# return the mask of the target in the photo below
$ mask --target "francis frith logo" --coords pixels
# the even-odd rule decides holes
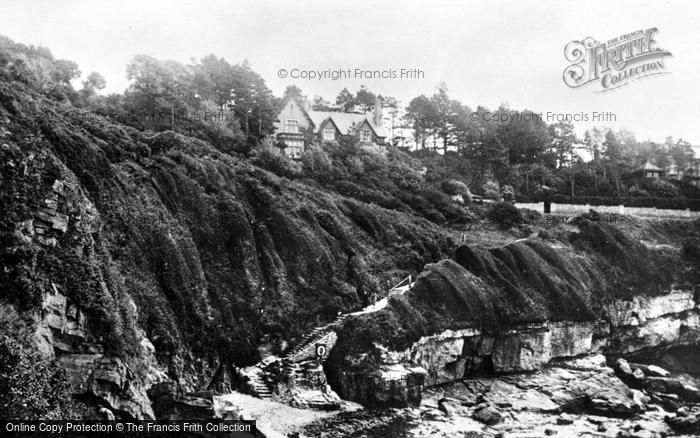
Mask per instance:
[[[567,44],[564,51],[567,61],[571,63],[564,71],[563,78],[566,85],[572,88],[579,88],[591,85],[597,85],[600,89],[596,92],[605,92],[620,88],[640,79],[666,73],[665,58],[673,56],[670,51],[658,47],[655,37],[658,28],[650,28],[625,34],[604,42],[599,42],[591,37],[573,41]]]

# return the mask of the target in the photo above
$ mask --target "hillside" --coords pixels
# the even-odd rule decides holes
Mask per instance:
[[[419,272],[425,264],[445,257],[456,247],[444,225],[450,216],[465,215],[450,204],[435,205],[435,200],[409,191],[376,190],[388,178],[380,169],[366,172],[367,180],[374,180],[375,188],[358,183],[364,193],[339,192],[334,185],[311,179],[286,179],[256,166],[244,157],[223,153],[204,141],[169,131],[154,133],[116,124],[35,89],[32,85],[5,75],[0,82],[0,233],[2,237],[1,299],[19,312],[26,326],[46,312],[46,294],[63,294],[87,321],[88,347],[67,347],[58,355],[102,348],[107,355],[122,358],[138,375],[143,364],[138,341],[143,334],[152,342],[160,366],[187,390],[203,387],[220,365],[243,365],[259,359],[259,348],[275,352],[319,320],[331,320],[338,312],[358,309],[406,275]],[[394,211],[368,202],[369,192],[397,205]],[[418,200],[418,211],[396,198],[396,193]],[[12,333],[5,333],[7,343],[15,337]]]

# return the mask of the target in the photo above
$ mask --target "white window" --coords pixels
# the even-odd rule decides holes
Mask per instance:
[[[290,157],[297,159],[301,157],[303,150],[304,142],[301,140],[285,140],[286,147],[285,150],[285,154]]]
[[[335,130],[331,128],[325,128],[323,131],[323,140],[326,141],[331,141],[335,140]]]
[[[369,130],[365,129],[364,129],[360,131],[360,141],[363,142],[371,142],[371,133]]]
[[[285,132],[290,133],[298,133],[299,131],[299,124],[298,120],[294,119],[286,119],[285,124]]]

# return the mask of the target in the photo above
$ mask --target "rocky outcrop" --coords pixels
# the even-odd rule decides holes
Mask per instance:
[[[152,401],[153,409],[158,419],[168,420],[193,419],[205,420],[215,418],[221,418],[238,419],[234,408],[218,403],[212,392],[187,393],[185,394],[179,392],[177,387],[173,382],[168,381],[155,384],[148,390],[148,395]]]
[[[53,358],[57,352],[61,354],[79,353],[84,354],[98,354],[102,352],[102,347],[95,338],[89,335],[87,327],[87,317],[80,307],[68,302],[67,297],[59,292],[56,285],[52,283],[50,292],[44,294],[40,310],[35,316],[36,328],[35,339],[40,352],[47,358]]]
[[[682,345],[696,345],[700,339],[700,310],[693,291],[681,290],[673,290],[669,294],[653,297],[635,297],[631,300],[614,300],[607,307],[611,329],[610,344],[610,353],[621,355],[628,355],[648,349],[662,346],[667,347]]]
[[[45,294],[42,301],[41,310],[35,317],[36,329],[34,336],[38,349],[45,357],[57,360],[65,370],[72,392],[77,395],[88,395],[97,399],[99,403],[122,418],[143,419],[151,419],[155,417],[147,391],[151,385],[169,380],[166,374],[160,370],[154,357],[155,349],[143,334],[139,346],[145,373],[145,377],[137,377],[129,365],[119,358],[106,356],[103,352],[104,347],[91,333],[87,315],[80,307],[71,302],[53,285],[51,291]]]
[[[352,374],[352,379],[342,373],[341,388],[352,387],[342,393],[352,400],[359,401],[370,387],[360,388],[362,384],[370,385],[377,390],[382,390],[382,385],[376,386],[376,380],[382,376],[383,366],[410,368],[417,366],[425,370],[425,387],[457,381],[466,377],[490,372],[501,373],[516,373],[537,371],[551,363],[564,359],[603,352],[615,355],[691,342],[697,344],[700,338],[695,337],[689,338],[687,332],[700,329],[699,314],[691,292],[675,291],[667,295],[647,299],[639,298],[632,301],[616,301],[608,305],[611,319],[587,322],[550,322],[513,327],[500,333],[487,332],[477,329],[447,330],[435,335],[423,337],[403,351],[391,351],[385,346],[375,346],[381,353],[381,367],[367,381],[357,374]],[[420,400],[413,395],[397,396],[396,391],[400,386],[385,385],[392,394],[387,399],[413,401]]]
[[[405,366],[400,364],[382,366],[370,372],[362,372],[342,371],[338,377],[341,390],[340,396],[344,399],[356,401],[370,407],[401,407],[420,403],[423,390],[425,386],[426,370],[416,366]]]
[[[402,409],[384,410],[394,412],[393,418],[383,419],[385,424],[399,423],[402,436],[412,437],[435,436],[480,436],[488,437],[511,436],[611,436],[660,437],[673,435],[674,431],[692,433],[698,425],[693,418],[696,409],[684,407],[671,414],[654,401],[655,393],[628,387],[606,363],[606,358],[599,354],[552,362],[548,367],[534,372],[468,378],[425,389],[421,404]],[[344,418],[344,423],[353,423],[355,434],[370,436],[379,435],[372,422],[364,421],[358,415]],[[331,422],[320,422],[307,428],[308,432],[322,430],[332,436],[343,436],[336,432],[343,430]]]
[[[119,414],[120,418],[143,419],[151,419],[155,418],[151,403],[146,391],[146,386],[137,379],[130,367],[125,364],[121,359],[107,357],[97,354],[67,354],[58,357],[58,361],[66,371],[73,392],[79,395],[88,395],[97,399],[100,403],[111,411]]]

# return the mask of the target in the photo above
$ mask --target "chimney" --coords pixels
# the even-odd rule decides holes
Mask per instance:
[[[382,105],[380,99],[376,98],[378,99],[375,99],[375,104],[372,116],[373,122],[376,126],[382,126],[383,122],[383,116]]]

